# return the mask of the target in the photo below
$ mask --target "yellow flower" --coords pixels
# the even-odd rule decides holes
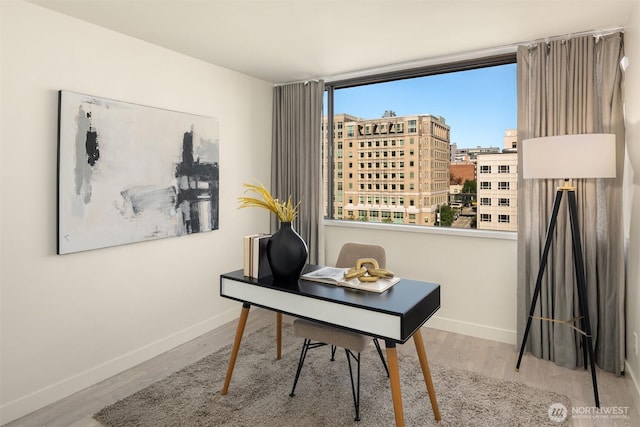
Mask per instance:
[[[247,187],[243,193],[252,192],[259,194],[262,199],[244,196],[237,199],[240,203],[239,208],[254,207],[258,207],[266,209],[277,215],[277,216],[281,222],[292,222],[297,216],[300,202],[294,205],[290,195],[286,202],[282,202],[272,196],[270,192],[260,182],[256,181],[257,185],[253,184],[243,183],[243,187]]]

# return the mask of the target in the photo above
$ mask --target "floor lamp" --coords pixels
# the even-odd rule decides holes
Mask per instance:
[[[551,136],[523,140],[521,145],[522,155],[522,171],[524,179],[565,179],[565,184],[557,189],[533,296],[516,367],[519,369],[541,288],[542,280],[557,221],[558,213],[563,194],[567,194],[571,228],[573,256],[579,307],[579,317],[568,321],[562,321],[540,317],[534,317],[541,320],[566,323],[582,335],[581,337],[585,369],[587,368],[587,355],[589,360],[596,407],[600,408],[593,352],[593,346],[587,298],[585,273],[576,202],[576,188],[570,185],[570,178],[614,178],[616,173],[616,165],[615,134],[581,134],[577,135]],[[575,321],[581,322],[579,328],[571,324]]]

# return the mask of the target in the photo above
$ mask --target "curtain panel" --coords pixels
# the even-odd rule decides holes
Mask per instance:
[[[319,263],[322,250],[321,228],[323,203],[322,196],[322,121],[324,81],[310,81],[308,82],[283,85],[274,87],[273,105],[271,190],[274,197],[285,199],[291,196],[292,200],[301,202],[298,217],[293,225],[309,247],[309,263]],[[271,223],[271,231],[275,232],[279,228],[278,220],[272,216]]]
[[[598,133],[616,134],[617,156],[617,177],[613,179],[585,179],[573,180],[576,192],[587,287],[588,301],[596,364],[605,370],[619,374],[624,370],[624,304],[625,286],[622,205],[622,185],[624,161],[623,78],[620,62],[624,55],[623,33],[602,36],[588,36],[518,47],[517,53],[518,93],[518,139],[571,134]],[[518,187],[518,343],[521,343],[535,286],[556,189],[562,182],[557,180],[523,180],[520,169]],[[570,222],[565,199],[561,205],[556,229],[535,313],[542,317],[567,321],[578,316],[578,298],[574,271]],[[551,360],[561,366],[572,368],[584,365],[579,334],[566,325],[549,321],[533,320],[526,349],[537,357]],[[580,152],[575,152],[575,161],[580,161]],[[517,154],[522,165],[522,150]]]

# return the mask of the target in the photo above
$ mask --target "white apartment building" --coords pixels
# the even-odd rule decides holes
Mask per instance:
[[[517,129],[506,129],[505,132],[503,140],[504,142],[504,151],[512,151],[517,150]]]
[[[505,152],[495,154],[478,154],[477,159],[477,229],[484,230],[517,231],[517,152]]]

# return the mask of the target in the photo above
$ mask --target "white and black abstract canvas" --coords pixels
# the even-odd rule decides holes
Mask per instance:
[[[58,195],[58,253],[63,254],[123,244],[210,231],[218,229],[219,209],[219,122],[214,118],[160,109],[65,91],[59,92]]]

